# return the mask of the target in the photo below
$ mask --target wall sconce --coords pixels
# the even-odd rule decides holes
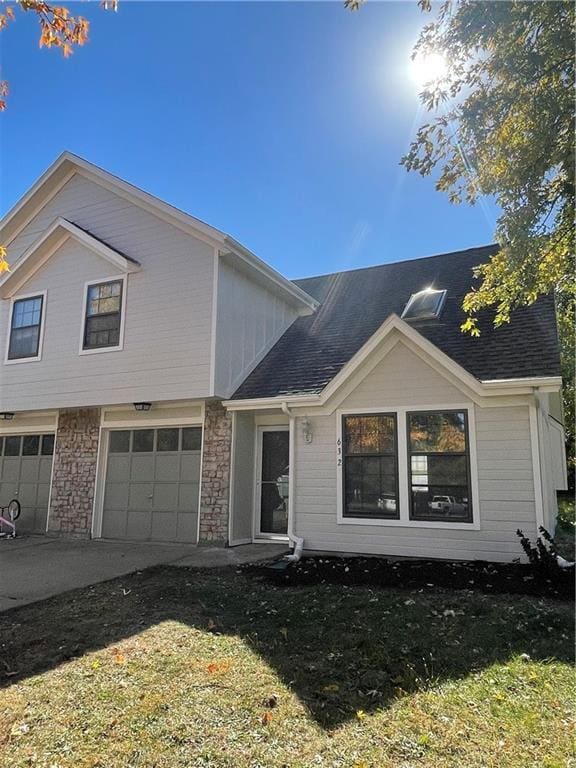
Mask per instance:
[[[13,419],[15,414],[12,412],[2,412],[1,414],[0,412],[0,417],[4,420],[8,421]]]
[[[301,424],[302,430],[302,434],[306,443],[312,443],[313,435],[312,426],[308,418],[309,417],[303,417]]]
[[[135,402],[133,404],[136,411],[149,411],[151,408],[151,403],[149,402]]]

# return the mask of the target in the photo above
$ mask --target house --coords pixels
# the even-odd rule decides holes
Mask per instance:
[[[0,222],[0,240],[7,248],[11,269],[0,281],[0,505],[17,495],[23,506],[20,529],[62,536],[220,544],[290,540],[299,550],[505,561],[518,557],[517,527],[533,538],[540,524],[553,531],[556,514],[555,490],[565,487],[560,368],[553,300],[547,297],[515,312],[512,324],[495,330],[488,321],[479,340],[460,333],[462,299],[472,283],[472,268],[495,254],[495,245],[290,282],[227,235],[69,153],[64,153]]]

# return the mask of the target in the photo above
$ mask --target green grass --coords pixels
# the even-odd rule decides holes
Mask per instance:
[[[317,767],[355,768],[462,768],[565,768],[572,756],[573,628],[571,605],[525,597],[491,596],[467,592],[382,590],[326,585],[279,589],[234,570],[203,571],[157,568],[0,615],[0,642],[2,646],[0,709],[0,765],[42,768],[245,768]]]

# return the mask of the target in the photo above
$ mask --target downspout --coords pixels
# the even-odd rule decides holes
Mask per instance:
[[[303,551],[304,539],[295,535],[294,528],[294,485],[295,463],[295,418],[285,401],[282,404],[282,410],[289,418],[289,476],[288,499],[288,528],[287,532],[289,540],[294,546],[293,552],[284,558],[290,562],[296,562],[300,560]]]

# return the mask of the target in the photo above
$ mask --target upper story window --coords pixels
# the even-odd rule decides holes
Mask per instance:
[[[114,280],[87,285],[82,350],[95,350],[115,348],[121,348],[122,315],[124,284],[123,280]]]
[[[397,439],[396,414],[361,414],[343,417],[342,433],[343,439],[344,466],[343,479],[344,517],[356,518],[398,519],[399,515],[398,492]]]
[[[430,288],[426,288],[425,290],[412,294],[401,315],[402,319],[412,320],[429,319],[435,319],[439,317],[445,302],[446,294],[446,290],[437,290]]]
[[[12,360],[38,359],[40,355],[40,349],[44,299],[44,294],[13,300],[7,359]]]

